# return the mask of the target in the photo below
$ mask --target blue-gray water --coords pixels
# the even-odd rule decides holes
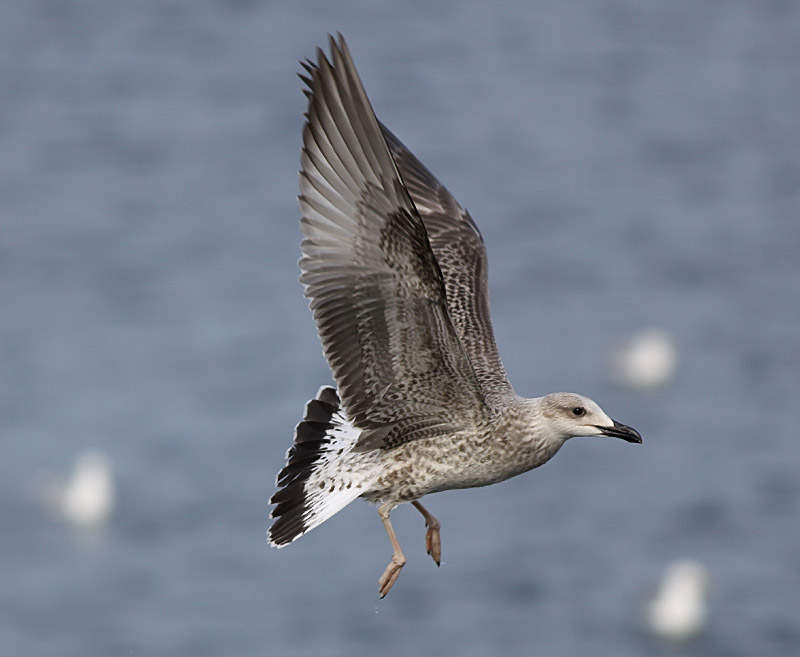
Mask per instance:
[[[800,5],[790,2],[447,2],[89,2],[3,2],[0,46],[0,654],[12,656],[399,655],[800,655],[800,442],[797,435],[800,361]],[[435,495],[426,502],[443,523],[443,566],[437,570],[423,550],[424,527],[414,509],[399,508],[393,518],[409,562],[388,598],[377,600],[377,579],[391,552],[375,510],[360,501],[286,550],[267,547],[268,497],[304,402],[329,377],[296,276],[299,238],[295,197],[303,103],[296,63],[338,29],[347,36],[376,112],[471,210],[489,246],[494,321],[500,349],[515,387],[528,396],[563,389],[586,393],[645,436],[641,447],[610,440],[573,439],[547,467],[495,487]],[[67,468],[78,453],[92,446],[110,454],[118,476],[119,506],[105,534],[90,541],[47,516],[32,496],[36,472]],[[687,648],[661,646],[642,629],[642,606],[665,564],[684,555],[703,561],[713,578],[708,629]],[[665,389],[644,394],[611,385],[606,354],[618,340],[647,325],[674,333],[681,358],[675,380]]]

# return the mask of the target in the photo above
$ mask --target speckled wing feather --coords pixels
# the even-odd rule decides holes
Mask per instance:
[[[485,246],[481,234],[467,211],[462,208],[451,194],[419,160],[385,126],[380,125],[403,181],[425,226],[430,243],[444,278],[450,317],[473,365],[474,370],[489,401],[495,400],[499,403],[513,392],[501,361],[494,337],[489,309],[488,286],[488,263]]]
[[[342,37],[338,43],[331,37],[332,63],[318,49],[318,64],[306,63],[309,105],[303,135],[300,181],[303,241],[300,278],[309,299],[324,351],[334,376],[344,410],[355,425],[363,430],[356,449],[369,450],[474,427],[476,415],[486,410],[480,385],[449,316],[443,279],[420,217],[403,184]]]

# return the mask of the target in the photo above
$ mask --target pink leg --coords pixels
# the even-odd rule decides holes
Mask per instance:
[[[413,506],[418,509],[425,519],[425,524],[427,528],[426,537],[426,549],[428,554],[431,555],[438,567],[441,561],[441,553],[440,522],[418,501],[413,501]]]
[[[392,559],[379,579],[380,597],[384,598],[397,579],[406,561],[389,518],[391,512],[395,505],[390,503],[387,503],[380,506],[378,511],[389,538],[392,545],[393,551]]]

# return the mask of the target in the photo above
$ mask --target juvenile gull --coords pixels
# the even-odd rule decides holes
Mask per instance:
[[[317,63],[304,62],[308,109],[303,134],[299,200],[302,232],[301,279],[337,389],[324,385],[306,407],[284,467],[278,475],[269,539],[273,546],[284,546],[327,519],[359,496],[375,503],[393,548],[392,558],[379,580],[381,598],[390,590],[406,561],[390,521],[391,510],[408,501],[422,513],[426,524],[426,549],[438,565],[441,559],[440,524],[418,500],[431,492],[494,484],[544,464],[572,436],[612,436],[640,444],[640,433],[609,418],[594,401],[573,393],[556,393],[533,399],[519,398],[508,381],[495,344],[489,313],[486,252],[480,232],[467,212],[399,140],[376,119],[344,39],[330,38],[331,60],[318,48]]]

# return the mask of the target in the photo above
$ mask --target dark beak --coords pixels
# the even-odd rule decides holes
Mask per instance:
[[[628,426],[613,420],[613,425],[610,427],[596,425],[599,430],[605,435],[607,436],[620,438],[628,442],[640,444],[642,443],[642,437],[636,430]]]

